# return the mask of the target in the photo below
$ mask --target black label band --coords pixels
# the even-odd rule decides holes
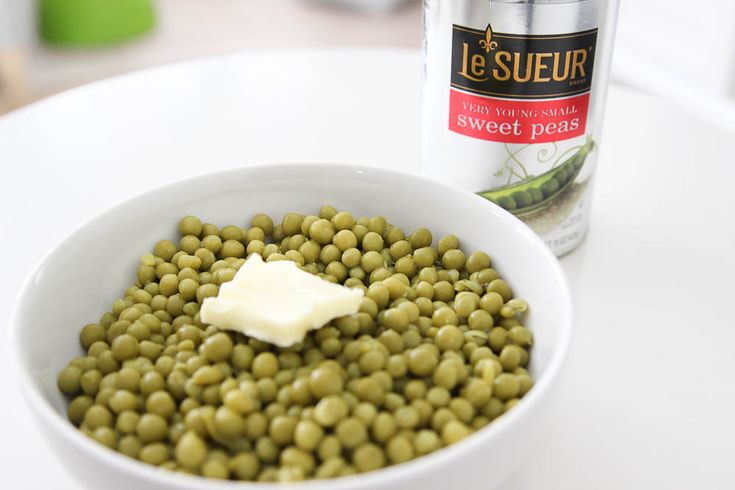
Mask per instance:
[[[452,86],[476,94],[504,98],[550,98],[572,96],[590,91],[598,29],[563,35],[522,35],[494,33],[489,24],[485,31],[454,25],[452,44],[452,69],[451,80]]]

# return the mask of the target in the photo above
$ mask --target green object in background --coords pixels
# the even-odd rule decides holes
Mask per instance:
[[[155,19],[151,0],[40,0],[40,34],[42,39],[48,43],[70,45],[100,45],[125,40],[148,31],[155,25]]]

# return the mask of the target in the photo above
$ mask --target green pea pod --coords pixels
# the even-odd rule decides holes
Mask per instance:
[[[563,163],[539,176],[526,181],[477,193],[515,215],[520,215],[544,207],[564,192],[574,181],[584,164],[587,156],[594,149],[595,143],[590,139],[572,156]]]

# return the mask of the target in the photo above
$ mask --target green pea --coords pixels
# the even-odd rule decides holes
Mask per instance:
[[[502,349],[499,356],[499,360],[503,367],[507,371],[512,371],[516,369],[521,364],[523,355],[522,353],[523,349],[517,346],[518,345],[505,345]]]
[[[87,349],[93,344],[98,341],[103,341],[106,339],[105,330],[101,325],[97,324],[88,324],[81,330],[79,338],[80,338],[80,342],[85,349]]]
[[[137,409],[138,405],[138,399],[132,392],[125,390],[118,390],[112,395],[108,401],[109,406],[115,414],[119,414],[123,412]]]
[[[362,373],[369,374],[379,371],[385,366],[386,360],[386,355],[382,352],[378,350],[371,350],[362,354],[359,359],[358,364]]]
[[[302,469],[304,474],[308,475],[313,471],[316,465],[314,458],[310,453],[301,449],[293,447],[289,447],[284,449],[280,456],[280,463],[282,467],[288,467],[290,468],[297,467]]]
[[[537,187],[531,187],[527,189],[527,191],[532,199],[532,203],[536,204],[537,203],[541,202],[544,198],[543,192]]]
[[[182,298],[186,301],[190,301],[196,299],[197,290],[199,286],[198,282],[191,278],[187,278],[180,281],[178,287],[179,292]]]
[[[201,474],[206,477],[225,480],[228,479],[230,471],[227,462],[213,459],[209,459],[204,462],[201,467]]]
[[[435,310],[432,315],[432,321],[433,325],[437,327],[441,327],[445,325],[456,325],[458,322],[458,318],[456,312],[452,309],[446,306],[442,306]]]
[[[318,447],[324,436],[324,431],[321,426],[311,420],[302,420],[297,423],[294,432],[294,442],[298,448],[308,451],[313,451]]]
[[[395,410],[394,415],[395,421],[396,419],[396,424],[399,429],[413,429],[418,425],[419,421],[419,415],[416,409],[410,406],[401,406]]]
[[[229,469],[237,480],[251,481],[256,477],[260,469],[260,463],[256,455],[251,452],[240,452],[229,461]]]
[[[314,411],[314,418],[317,423],[324,427],[331,427],[335,425],[348,414],[348,407],[344,399],[335,395],[331,395],[321,399],[317,404]]]
[[[389,441],[386,447],[386,453],[391,463],[395,464],[407,461],[415,457],[414,448],[411,442],[406,437],[397,436]]]
[[[442,255],[441,260],[443,266],[447,269],[456,269],[458,270],[464,268],[466,261],[465,254],[461,250],[455,249],[451,249],[453,250],[448,250]]]
[[[338,212],[335,207],[334,207],[330,205],[325,205],[320,208],[319,213],[319,218],[325,219],[327,220],[331,220]]]
[[[405,310],[398,308],[391,308],[386,310],[382,318],[384,325],[398,332],[402,332],[405,331],[409,324],[409,317]]]
[[[442,430],[442,439],[445,444],[453,444],[466,437],[470,434],[470,430],[467,426],[460,422],[455,420],[449,420],[444,426]]]
[[[154,465],[160,465],[170,458],[170,453],[169,447],[162,443],[158,442],[147,444],[142,447],[139,452],[138,457],[143,462]]]
[[[343,229],[333,236],[333,243],[343,252],[349,249],[352,249],[356,247],[358,242],[356,236],[351,230]]]
[[[222,239],[217,235],[207,235],[202,239],[201,244],[202,246],[211,252],[217,254],[221,249],[223,245]]]
[[[338,261],[341,257],[341,252],[339,248],[332,244],[330,244],[325,246],[321,249],[319,259],[322,264],[327,265],[333,262]]]
[[[467,272],[471,273],[478,272],[491,266],[491,262],[490,258],[486,253],[478,251],[473,253],[467,258],[466,262],[466,266]]]
[[[267,235],[271,234],[273,230],[273,221],[269,216],[265,214],[260,213],[255,215],[251,218],[250,225],[252,227],[257,227],[263,230],[263,232]]]
[[[248,244],[254,241],[264,242],[266,238],[266,234],[264,230],[259,227],[251,227],[246,233],[244,239]]]
[[[534,383],[533,380],[527,372],[518,373],[516,369],[516,376],[520,386],[519,391],[519,396],[524,396],[532,388]]]
[[[433,284],[433,299],[436,301],[442,301],[447,302],[453,300],[455,295],[455,290],[451,283],[445,280],[441,280]]]
[[[166,262],[170,261],[173,256],[177,252],[177,248],[175,244],[169,240],[161,240],[155,245],[154,250],[154,255],[161,258]]]
[[[252,372],[256,379],[274,376],[279,368],[278,358],[271,352],[263,352],[254,357],[251,368]]]
[[[261,400],[264,402],[269,402],[274,400],[276,396],[277,392],[277,386],[272,378],[261,378],[256,383],[257,391]]]
[[[180,251],[175,254],[171,259],[172,263],[178,263],[178,259],[182,256],[190,255],[194,253],[197,249],[201,247],[201,242],[196,236],[192,235],[186,235],[181,238],[179,244]]]
[[[148,397],[145,403],[146,412],[150,413],[157,414],[165,418],[171,417],[176,411],[177,407],[175,402],[169,393],[161,390],[153,393]],[[128,408],[132,409],[133,407]]]
[[[111,346],[111,351],[116,361],[123,361],[134,358],[138,355],[138,340],[133,336],[126,334],[122,334],[114,339]]]
[[[474,378],[467,383],[463,391],[463,395],[474,407],[479,408],[483,406],[489,402],[492,392],[492,388],[490,384],[478,378]]]
[[[480,307],[492,315],[498,314],[502,308],[504,301],[503,296],[497,292],[493,291],[490,291],[482,297],[480,301]]]
[[[224,394],[223,401],[224,406],[237,413],[242,415],[251,413],[259,407],[258,399],[248,393],[242,391],[238,389],[234,389]]]
[[[433,373],[433,380],[435,385],[450,390],[456,386],[458,380],[457,369],[454,362],[446,360],[439,363],[439,364]]]
[[[236,344],[233,348],[230,361],[235,368],[242,370],[249,370],[254,359],[255,354],[253,350],[250,346],[243,344]]]
[[[199,467],[205,461],[207,454],[207,445],[194,431],[188,431],[181,436],[178,441],[175,448],[174,454],[177,462],[185,468],[193,470]]]
[[[69,395],[73,395],[79,392],[81,388],[81,379],[83,372],[81,368],[74,366],[68,366],[57,376],[57,384],[62,393]]]
[[[119,439],[117,446],[117,450],[128,457],[137,458],[143,446],[139,439],[133,435],[125,435]]]
[[[319,479],[330,478],[334,477],[339,476],[340,472],[345,466],[345,461],[340,457],[334,457],[326,459],[317,469],[315,473],[315,477]]]
[[[368,227],[369,231],[377,233],[383,235],[387,229],[388,225],[386,218],[382,216],[374,216],[369,219],[366,225]]]
[[[475,310],[479,301],[479,300],[474,293],[468,293],[460,293],[457,295],[455,297],[453,308],[458,315],[464,318],[468,318]]]
[[[269,427],[269,434],[273,441],[275,443],[280,446],[285,446],[293,442],[295,430],[298,422],[296,418],[283,415],[278,415],[271,420]]]
[[[429,348],[418,347],[411,350],[408,355],[408,367],[413,374],[417,376],[426,376],[430,374],[436,366],[438,362],[437,356]]]
[[[486,330],[492,328],[494,323],[494,320],[491,314],[484,310],[480,309],[472,312],[468,318],[468,324],[472,329],[477,330]]]
[[[212,362],[221,362],[229,359],[233,351],[233,343],[230,337],[224,333],[218,333],[205,340],[202,346],[202,352],[205,357]]]
[[[178,258],[177,264],[180,269],[189,268],[196,270],[199,270],[202,266],[202,260],[195,255],[183,255]]]
[[[433,240],[431,231],[426,228],[418,228],[410,235],[409,241],[414,250],[417,249],[430,246]]]
[[[88,409],[94,404],[94,400],[90,396],[82,395],[74,398],[70,403],[67,409],[67,414],[70,421],[75,425],[79,426],[82,422]]]
[[[357,471],[362,472],[372,471],[381,468],[386,464],[385,455],[382,449],[377,445],[367,442],[356,448],[352,456],[352,461]]]
[[[418,276],[418,280],[424,282],[428,283],[430,286],[434,284],[439,281],[438,273],[435,267],[431,266],[424,266],[419,272]]]
[[[309,235],[313,240],[322,245],[331,244],[335,234],[334,228],[330,222],[326,219],[319,219],[314,221],[309,228]]]
[[[488,284],[487,289],[488,293],[493,292],[499,293],[503,300],[504,301],[509,301],[512,297],[512,291],[508,285],[504,280],[500,279],[496,279]]]
[[[244,257],[245,253],[245,247],[239,240],[229,239],[224,242],[220,251],[220,255],[224,258],[230,257],[235,258],[239,258]]]
[[[360,266],[366,273],[370,273],[384,265],[384,260],[381,254],[375,251],[368,251],[362,255]]]
[[[220,406],[215,412],[213,422],[215,428],[218,435],[227,440],[234,440],[241,436],[245,429],[245,422],[241,415],[227,406]]]
[[[454,325],[443,325],[438,331],[435,340],[437,347],[442,351],[455,351],[461,348],[464,342],[464,338],[459,328]]]
[[[531,332],[526,328],[522,326],[513,326],[508,332],[508,336],[511,342],[517,345],[522,347],[526,347],[531,346],[533,342],[533,338]]]
[[[408,255],[412,253],[412,249],[408,241],[404,240],[400,240],[392,244],[389,248],[389,252],[391,256],[394,260],[397,260]]]
[[[137,412],[129,410],[119,413],[115,422],[115,429],[120,433],[128,435],[135,434],[137,425],[141,416]]]
[[[570,175],[566,170],[566,169],[562,167],[555,173],[554,178],[556,180],[559,182],[560,186],[567,182],[567,181],[570,176]]]
[[[338,370],[334,368],[325,366],[316,369],[310,374],[308,385],[311,392],[316,398],[320,399],[331,395],[335,395],[341,392],[343,388],[343,382]]]
[[[386,267],[381,267],[374,270],[370,275],[369,279],[371,284],[381,282],[391,277],[391,273]]]
[[[255,412],[247,416],[245,420],[245,434],[249,439],[254,440],[262,437],[266,434],[268,427],[268,418],[263,413]]]
[[[353,232],[358,242],[359,243],[360,243],[365,234],[369,231],[370,231],[366,226],[358,223],[353,226],[351,231]]]
[[[430,247],[426,246],[427,247],[414,248],[413,256],[413,260],[416,266],[422,268],[431,267],[435,263],[437,259],[437,255],[434,249]]]
[[[323,437],[317,448],[317,454],[320,459],[324,461],[330,458],[338,456],[342,452],[342,448],[341,444],[336,436],[331,434]]]
[[[529,192],[525,190],[522,190],[514,192],[510,195],[516,203],[518,208],[524,208],[530,206],[533,202],[533,198]]]
[[[441,257],[446,251],[455,249],[459,249],[459,242],[458,238],[454,235],[449,234],[445,236],[440,239],[437,245],[437,251]]]
[[[345,265],[338,261],[334,261],[326,266],[325,273],[332,276],[336,278],[339,283],[344,282],[348,275],[348,270]]]
[[[363,251],[379,251],[383,248],[384,242],[383,237],[378,233],[370,231],[364,235],[361,243]]]
[[[364,423],[361,419],[354,417],[349,417],[340,421],[335,428],[335,434],[339,440],[342,446],[348,449],[353,449],[366,441],[368,436],[366,427]]]
[[[365,425],[369,427],[371,425],[377,414],[377,408],[373,405],[369,403],[365,402],[360,402],[353,408],[352,412],[354,416],[362,421]]]
[[[517,204],[514,199],[510,196],[506,195],[500,195],[495,201],[498,205],[507,210],[513,210],[517,208]]]
[[[493,395],[503,401],[505,401],[518,396],[521,387],[518,379],[515,375],[507,373],[500,373],[495,379],[493,389]]]
[[[420,456],[426,454],[430,453],[440,448],[442,443],[438,434],[432,430],[424,429],[417,433],[414,439],[414,445],[416,454]]]
[[[330,220],[335,229],[340,230],[349,230],[355,225],[355,221],[351,213],[343,211],[344,212],[339,212],[332,216]]]
[[[160,415],[149,413],[145,413],[139,420],[136,429],[136,433],[140,440],[145,443],[162,441],[165,438],[168,432],[168,425],[165,419]]]
[[[92,344],[88,349],[88,354],[91,356],[98,357],[104,352],[109,350],[109,344],[104,341],[97,341]],[[98,364],[99,366],[99,359]]]

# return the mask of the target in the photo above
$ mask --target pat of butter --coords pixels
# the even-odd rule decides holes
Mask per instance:
[[[241,267],[232,280],[221,285],[218,296],[204,299],[200,314],[202,321],[224,329],[239,331],[251,337],[283,347],[287,347],[301,341],[308,331],[319,328],[335,318],[357,313],[364,292],[332,283],[302,270],[293,261],[264,262],[260,255],[253,253]]]

